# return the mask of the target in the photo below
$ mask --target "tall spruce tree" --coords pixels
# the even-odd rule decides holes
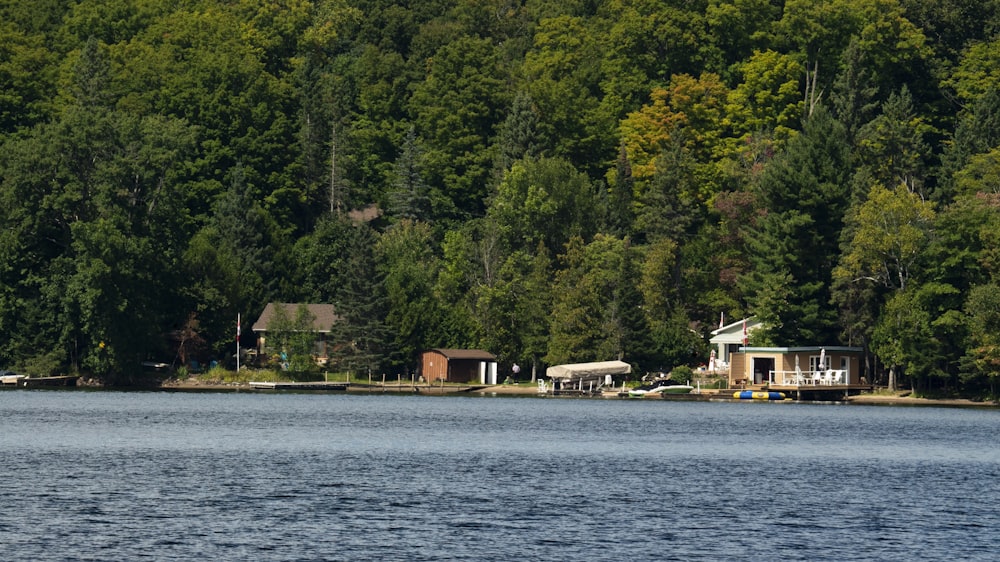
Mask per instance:
[[[789,141],[786,150],[775,157],[762,174],[759,197],[765,212],[750,242],[752,271],[742,279],[751,309],[765,324],[764,335],[771,343],[785,345],[827,344],[836,340],[837,311],[831,304],[831,274],[838,254],[840,233],[849,203],[850,161],[845,128],[820,106],[804,124],[803,132]]]
[[[388,211],[390,216],[396,222],[404,220],[417,221],[425,221],[430,218],[431,210],[430,198],[428,194],[428,187],[422,176],[422,151],[418,143],[415,128],[411,126],[406,136],[398,158],[395,164],[395,180],[388,195]]]

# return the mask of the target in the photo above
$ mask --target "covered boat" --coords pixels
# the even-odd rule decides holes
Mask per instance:
[[[622,361],[605,361],[597,362],[557,365],[550,367],[546,370],[546,377],[552,380],[553,388],[557,390],[589,390],[613,385],[612,379],[616,375],[628,375],[631,371],[631,365]]]

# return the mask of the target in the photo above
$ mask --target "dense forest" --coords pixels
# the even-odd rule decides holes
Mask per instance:
[[[132,379],[142,360],[203,361],[232,354],[237,315],[254,320],[268,302],[331,303],[337,308],[335,368],[343,371],[408,372],[422,348],[486,348],[509,367],[623,358],[644,372],[707,362],[707,335],[720,321],[754,315],[765,323],[752,342],[763,345],[848,345],[864,347],[869,380],[907,384],[918,390],[995,394],[1000,353],[1000,0],[179,0],[0,0],[0,365],[36,374],[85,373],[111,384]]]

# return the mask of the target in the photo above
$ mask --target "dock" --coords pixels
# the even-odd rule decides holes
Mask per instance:
[[[15,375],[13,374],[0,377],[0,385],[5,386],[12,386],[24,388],[49,387],[75,387],[80,376],[78,375],[57,376],[29,377],[22,375]]]
[[[315,382],[250,382],[249,385],[252,389],[265,390],[318,391],[316,390],[331,391],[346,391],[350,385],[346,382],[332,382],[319,381]]]

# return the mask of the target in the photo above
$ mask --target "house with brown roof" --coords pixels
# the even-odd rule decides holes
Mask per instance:
[[[268,333],[276,330],[276,319],[282,318],[294,327],[301,311],[306,312],[311,321],[307,328],[297,327],[292,331],[306,330],[316,334],[313,355],[319,364],[326,364],[328,360],[328,349],[332,349],[333,342],[328,341],[332,328],[340,319],[332,304],[269,303],[268,303],[258,319],[253,325],[252,330],[257,335],[258,349],[258,354],[271,353],[278,353],[282,350],[268,350],[266,342]]]
[[[497,384],[497,358],[492,354],[481,350],[459,349],[433,349],[422,352],[421,357],[421,367],[420,374],[427,383],[438,381],[466,383],[476,382],[480,384]]]

